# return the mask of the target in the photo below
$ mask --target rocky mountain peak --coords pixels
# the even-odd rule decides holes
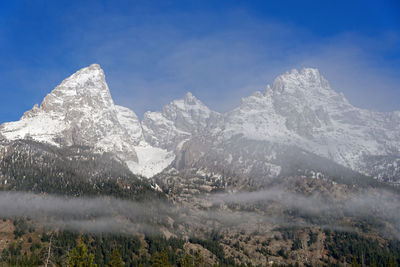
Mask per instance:
[[[210,116],[211,110],[192,94],[189,91],[182,99],[178,99],[173,101],[168,105],[164,106],[163,111],[163,115],[167,118],[178,123],[178,127],[186,131],[192,131],[188,128],[198,127],[198,123],[204,124],[208,117]]]
[[[257,92],[243,100],[240,106],[227,114],[224,135],[230,138],[237,135],[241,135],[250,140],[260,140],[277,143],[294,145],[323,157],[331,159],[337,163],[358,171],[365,172],[365,157],[369,155],[380,156],[391,153],[397,155],[399,150],[397,120],[396,113],[382,113],[365,110],[355,107],[348,102],[344,95],[333,90],[317,69],[305,68],[300,71],[293,70],[277,77],[272,86],[268,86],[263,95]]]
[[[98,64],[93,64],[88,67],[83,68],[66,79],[49,94],[45,97],[40,107],[44,112],[65,112],[72,109],[83,109],[81,108],[92,110],[104,109],[106,107],[111,108],[114,104],[106,82],[104,72]]]
[[[76,146],[83,146],[90,147],[96,153],[109,152],[128,165],[132,172],[146,176],[151,176],[165,168],[173,159],[173,155],[164,150],[152,147],[144,141],[141,125],[135,113],[129,109],[114,104],[105,77],[104,72],[98,64],[93,64],[88,67],[81,69],[67,78],[47,95],[40,106],[36,105],[22,116],[21,120],[0,125],[0,132],[10,141],[27,138],[61,147]]]
[[[61,84],[65,86],[66,87],[81,87],[83,86],[81,85],[87,84],[91,82],[104,82],[105,80],[105,76],[104,72],[100,66],[99,64],[91,64],[90,66],[86,67],[83,68],[77,71],[69,77],[64,80]]]
[[[145,138],[150,144],[171,150],[176,149],[183,141],[188,140],[190,136],[206,129],[211,121],[215,120],[220,114],[211,110],[191,93],[189,91],[183,98],[175,100],[163,107],[162,112],[146,112],[142,121],[143,133]]]
[[[36,105],[22,117],[20,121],[7,123],[0,126],[0,138],[10,141],[27,138],[59,146],[81,145],[93,148],[97,152],[110,152],[126,163],[132,171],[149,177],[162,171],[189,146],[191,141],[207,139],[211,144],[210,149],[220,143],[222,147],[238,136],[244,140],[260,141],[274,144],[295,146],[329,159],[358,171],[364,171],[364,155],[377,156],[399,153],[399,131],[400,111],[387,114],[366,111],[354,107],[340,94],[331,89],[328,83],[317,69],[306,68],[299,71],[295,69],[276,78],[272,86],[268,86],[265,93],[257,92],[244,99],[239,107],[222,115],[211,110],[191,93],[187,93],[183,98],[172,101],[163,108],[161,112],[146,112],[141,123],[133,110],[115,105],[111,97],[103,71],[99,65],[93,64],[74,73],[47,95],[40,106]],[[233,157],[234,151],[230,155],[223,155],[229,159]]]
[[[303,68],[300,72],[295,69],[277,77],[272,86],[268,86],[264,95],[269,103],[274,106],[274,110],[284,117],[291,117],[296,124],[298,119],[304,117],[306,120],[317,121],[315,118],[311,119],[317,112],[320,122],[324,125],[329,125],[328,113],[336,113],[337,111],[350,110],[354,108],[342,94],[338,93],[331,88],[328,82],[320,73],[318,69],[310,68]],[[308,124],[304,124],[302,128],[311,126]],[[312,123],[312,125],[320,125],[320,123]]]
[[[320,73],[318,69],[310,68],[303,68],[300,72],[294,68],[291,72],[286,72],[286,73],[277,77],[274,82],[272,87],[270,88],[273,92],[278,93],[294,93],[300,90],[305,91],[313,91],[321,93],[325,93],[332,91],[327,81]]]
[[[199,101],[191,92],[187,92],[184,97],[183,99],[185,103],[190,104],[194,104],[199,102]]]

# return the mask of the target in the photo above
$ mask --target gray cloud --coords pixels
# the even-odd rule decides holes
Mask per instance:
[[[344,93],[355,106],[386,111],[400,109],[398,101],[400,79],[398,72],[400,61],[392,58],[389,64],[386,59],[400,42],[400,37],[395,33],[387,32],[374,39],[350,32],[324,38],[296,25],[286,24],[280,21],[258,19],[243,11],[231,11],[224,15],[233,20],[224,25],[201,32],[192,32],[189,26],[170,24],[168,18],[161,14],[141,24],[130,24],[130,18],[120,15],[107,14],[85,22],[85,27],[74,25],[64,35],[60,50],[65,52],[69,60],[74,63],[75,69],[66,69],[64,65],[56,66],[50,70],[35,67],[35,70],[23,64],[13,66],[9,69],[18,69],[17,73],[7,73],[15,77],[26,91],[35,91],[35,98],[38,103],[57,83],[77,69],[95,62],[100,63],[105,70],[112,95],[116,103],[131,108],[141,117],[144,112],[150,110],[161,110],[162,106],[190,91],[214,110],[225,113],[240,104],[240,99],[265,88],[267,84],[271,84],[275,77],[293,68],[312,67],[319,68],[332,85],[333,89]],[[22,113],[33,105],[25,102]],[[110,27],[108,21],[111,21],[122,27]],[[73,19],[66,15],[64,19],[66,23]],[[215,18],[210,18],[211,24],[215,23]]]
[[[47,64],[40,66],[28,66],[25,61],[15,62],[6,62],[8,71],[1,76],[16,81],[19,89],[31,96],[14,104],[19,106],[19,114],[12,117],[16,119],[35,103],[29,101],[40,102],[44,96],[66,77],[78,69],[95,62],[101,64],[105,70],[112,94],[117,104],[126,106],[134,110],[140,116],[147,110],[159,110],[172,100],[183,96],[187,91],[191,91],[213,109],[224,113],[240,104],[240,98],[247,96],[273,82],[275,77],[293,68],[310,67],[320,68],[322,73],[330,82],[335,90],[344,92],[351,102],[360,107],[381,110],[391,110],[400,109],[398,101],[400,78],[398,74],[400,66],[400,59],[393,58],[394,50],[399,47],[400,39],[397,33],[385,32],[373,39],[353,32],[343,32],[335,36],[323,37],[297,25],[289,24],[276,20],[259,18],[243,10],[224,10],[224,22],[215,14],[170,14],[158,13],[151,16],[138,7],[135,10],[141,19],[132,21],[132,17],[109,11],[99,5],[91,6],[89,10],[97,16],[88,16],[85,8],[57,14],[63,25],[68,25],[68,29],[61,33],[60,41],[51,49],[57,53],[50,58],[44,58],[38,53],[34,55],[38,61],[46,60]],[[204,23],[202,30],[196,28],[196,23]],[[75,23],[77,18],[86,18],[80,23]],[[171,22],[180,20],[179,24]]]
[[[231,194],[215,194],[210,196],[210,200],[214,203],[219,204],[223,203],[246,204],[274,201],[282,204],[286,207],[300,209],[313,213],[314,212],[327,211],[331,210],[334,211],[338,209],[355,213],[372,212],[377,216],[383,216],[387,218],[392,216],[398,220],[400,224],[400,215],[395,211],[400,209],[400,198],[398,194],[383,190],[367,191],[363,193],[351,193],[339,200],[331,197],[314,194],[309,196],[301,194],[289,192],[278,187],[275,187],[267,190],[251,192],[243,192]]]
[[[149,59],[152,69],[145,68],[144,72],[140,68],[131,66],[123,70],[113,64],[114,69],[109,79],[111,88],[116,101],[135,110],[140,115],[147,110],[160,110],[161,106],[176,98],[182,97],[187,91],[191,91],[213,109],[222,112],[230,110],[239,105],[241,97],[245,97],[257,90],[264,90],[267,84],[271,84],[276,76],[293,68],[312,67],[319,68],[321,72],[330,82],[334,90],[345,93],[351,103],[359,107],[386,111],[400,109],[396,100],[399,95],[398,86],[400,79],[396,73],[400,63],[395,66],[385,65],[384,57],[391,52],[390,43],[399,44],[399,38],[389,33],[383,34],[379,43],[372,39],[350,33],[340,35],[320,40],[305,30],[291,25],[248,19],[235,29],[225,29],[194,38],[181,36],[177,29],[166,28],[164,33],[166,38],[162,42],[166,47],[152,46],[157,57],[144,58],[140,49],[131,53],[126,59],[127,63],[137,61],[144,62]],[[174,37],[168,39],[169,34]],[[117,39],[123,38],[122,34]],[[106,49],[111,49],[112,45]],[[158,96],[155,100],[154,95]]]
[[[392,224],[396,235],[400,232],[400,200],[397,194],[381,190],[362,193],[354,193],[341,200],[316,195],[306,196],[286,191],[276,187],[268,190],[253,192],[245,192],[230,194],[225,193],[200,196],[203,202],[208,203],[204,208],[197,208],[179,205],[173,205],[158,201],[144,202],[134,202],[107,197],[89,198],[68,198],[59,196],[39,195],[22,192],[0,192],[0,218],[28,217],[41,225],[77,231],[90,232],[131,233],[139,232],[152,233],[159,232],[160,227],[179,234],[190,234],[191,229],[212,228],[223,229],[230,227],[243,227],[260,224],[266,227],[287,225],[306,226],[313,226],[350,230],[352,226],[337,224],[343,216],[359,219],[369,218],[375,221],[385,221]],[[301,219],[293,219],[281,212],[285,210],[296,210],[299,214],[324,219],[308,221]],[[188,225],[192,226],[173,230],[171,219],[180,225]],[[242,206],[228,208],[232,204]]]

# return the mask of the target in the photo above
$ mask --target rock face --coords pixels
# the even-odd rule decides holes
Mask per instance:
[[[58,146],[87,146],[98,152],[110,152],[126,163],[137,174],[151,176],[161,169],[165,168],[173,159],[173,155],[164,150],[151,147],[144,140],[139,120],[134,112],[126,108],[115,105],[111,97],[105,78],[104,72],[97,63],[80,70],[66,79],[49,94],[44,99],[40,107],[36,104],[32,110],[25,112],[20,121],[7,123],[1,126],[0,131],[8,140],[29,139],[52,144]],[[143,150],[143,148],[156,151],[159,157],[155,163],[145,157],[139,157],[136,149]],[[163,167],[154,167],[159,164]]]
[[[342,94],[337,93],[331,89],[328,83],[319,73],[317,69],[303,69],[300,73],[295,70],[280,76],[276,79],[272,87],[268,87],[264,93],[256,93],[252,96],[243,100],[242,106],[227,114],[227,121],[224,132],[227,137],[236,134],[242,134],[249,139],[262,140],[293,145],[327,158],[352,169],[366,173],[365,168],[364,157],[374,155],[398,155],[400,150],[400,126],[396,121],[398,112],[383,113],[359,109],[351,105]]]
[[[196,167],[212,166],[211,171],[216,171],[216,164],[224,165],[219,169],[224,171],[237,169],[240,174],[274,176],[279,175],[284,159],[290,154],[288,146],[331,160],[350,169],[385,180],[396,180],[399,175],[396,168],[400,153],[400,125],[398,121],[398,112],[383,113],[360,109],[351,105],[343,95],[331,89],[328,82],[321,76],[318,70],[307,68],[299,72],[295,70],[277,77],[272,86],[267,86],[266,92],[256,92],[252,95],[243,99],[241,105],[235,109],[221,116],[221,118],[213,127],[208,129],[208,137],[198,136],[187,143],[184,153],[184,157],[178,157],[185,166]],[[384,172],[383,162],[394,170]]]
[[[327,159],[358,172],[388,181],[395,181],[399,178],[398,164],[400,157],[400,111],[384,113],[360,109],[351,105],[343,95],[332,90],[329,84],[316,69],[306,68],[300,71],[295,70],[277,77],[272,86],[268,86],[264,92],[256,92],[243,100],[240,106],[224,114],[220,114],[211,110],[189,92],[183,99],[175,100],[163,108],[161,112],[146,112],[141,123],[133,111],[114,104],[105,80],[104,72],[99,65],[94,64],[77,72],[65,80],[45,97],[40,107],[36,105],[29,111],[24,114],[20,121],[7,123],[0,126],[0,138],[3,142],[21,139],[31,139],[60,147],[77,146],[87,146],[98,152],[109,152],[127,164],[132,172],[150,177],[162,171],[175,160],[175,168],[195,168],[213,171],[233,172],[249,176],[276,176],[280,174],[286,157],[292,154],[299,155],[306,152],[309,158],[316,156]]]
[[[175,100],[163,108],[162,112],[145,112],[142,124],[145,138],[150,144],[171,150],[175,149],[185,141],[189,140],[191,136],[201,134],[207,131],[211,123],[218,120],[221,116],[219,113],[212,111],[199,100],[190,93],[187,93],[183,99]]]

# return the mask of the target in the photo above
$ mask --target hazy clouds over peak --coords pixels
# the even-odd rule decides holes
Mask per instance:
[[[336,2],[327,6],[316,6],[314,1],[306,1],[299,4],[290,2],[285,5],[277,5],[263,1],[254,3],[223,1],[203,1],[199,4],[181,4],[173,2],[158,4],[124,1],[118,5],[96,2],[69,1],[68,4],[54,3],[45,6],[41,3],[9,4],[0,22],[0,54],[3,60],[0,66],[0,77],[2,81],[2,95],[0,105],[0,122],[16,120],[28,109],[38,102],[60,82],[75,71],[93,63],[98,63],[104,68],[111,91],[116,103],[131,108],[140,116],[147,110],[160,110],[162,106],[190,91],[213,109],[222,112],[234,108],[242,98],[257,90],[263,90],[276,76],[294,68],[315,67],[328,79],[334,89],[343,92],[353,104],[360,107],[381,110],[391,110],[400,109],[399,100],[400,42],[399,22],[395,15],[399,8],[395,3],[387,2],[383,4]],[[19,17],[33,22],[21,24]]]

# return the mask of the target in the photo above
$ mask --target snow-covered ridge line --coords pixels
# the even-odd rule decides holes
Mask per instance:
[[[231,111],[221,114],[210,109],[190,93],[168,104],[159,112],[146,112],[141,122],[132,110],[114,104],[103,71],[99,65],[94,64],[78,71],[66,79],[45,97],[40,106],[36,105],[29,111],[25,112],[20,121],[5,123],[0,126],[0,135],[9,140],[14,140],[28,138],[58,146],[83,145],[91,147],[98,152],[111,152],[128,165],[132,172],[148,177],[154,176],[170,165],[192,139],[196,137],[197,142],[203,138],[214,144],[210,149],[228,150],[229,140],[236,136],[241,136],[246,139],[264,141],[277,144],[292,145],[332,160],[354,170],[369,174],[366,157],[383,156],[390,155],[395,157],[400,155],[400,111],[387,113],[371,111],[353,107],[343,95],[332,90],[328,82],[317,69],[305,68],[300,71],[293,70],[277,77],[272,85],[263,92],[255,92],[250,96],[242,99],[242,104]],[[235,163],[232,159],[228,163],[242,165],[245,159]],[[194,160],[203,155],[199,151]],[[192,150],[196,148],[197,143],[191,145]],[[234,152],[229,146],[231,158]],[[251,166],[242,167],[250,171]],[[374,171],[380,168],[375,166]]]
[[[25,112],[20,121],[5,123],[0,126],[0,133],[8,140],[13,140],[30,138],[37,141],[59,146],[82,145],[92,147],[94,152],[109,152],[115,154],[117,158],[127,163],[133,173],[150,177],[161,171],[171,163],[174,158],[173,154],[163,149],[154,147],[147,143],[144,139],[141,125],[135,113],[127,108],[115,105],[106,82],[104,72],[97,63],[78,71],[66,79],[46,96],[40,106],[35,105],[32,110]]]
[[[316,69],[306,68],[300,72],[293,70],[276,78],[272,86],[268,86],[264,93],[256,93],[249,97],[244,99],[239,107],[226,114],[226,123],[223,130],[224,135],[228,138],[237,134],[242,134],[249,139],[261,140],[293,145],[327,158],[347,167],[367,174],[365,157],[373,155],[400,155],[400,121],[399,112],[378,112],[361,109],[352,106],[343,94],[335,92],[323,76]]]
[[[272,85],[263,92],[255,92],[251,96],[243,98],[240,106],[231,111],[221,114],[212,111],[191,94],[186,95],[184,99],[173,101],[164,107],[162,112],[152,112],[146,113],[142,122],[145,137],[155,145],[171,149],[182,148],[182,140],[190,140],[192,135],[205,136],[212,139],[214,147],[218,146],[224,150],[229,149],[223,144],[229,144],[229,140],[235,136],[242,136],[246,139],[264,141],[279,144],[295,146],[318,155],[332,160],[342,165],[363,173],[369,175],[367,157],[376,156],[396,155],[400,158],[400,112],[378,112],[357,108],[350,104],[343,94],[335,92],[317,69],[305,68],[300,71],[293,70],[277,77]],[[188,99],[193,99],[195,108],[188,104]]]

